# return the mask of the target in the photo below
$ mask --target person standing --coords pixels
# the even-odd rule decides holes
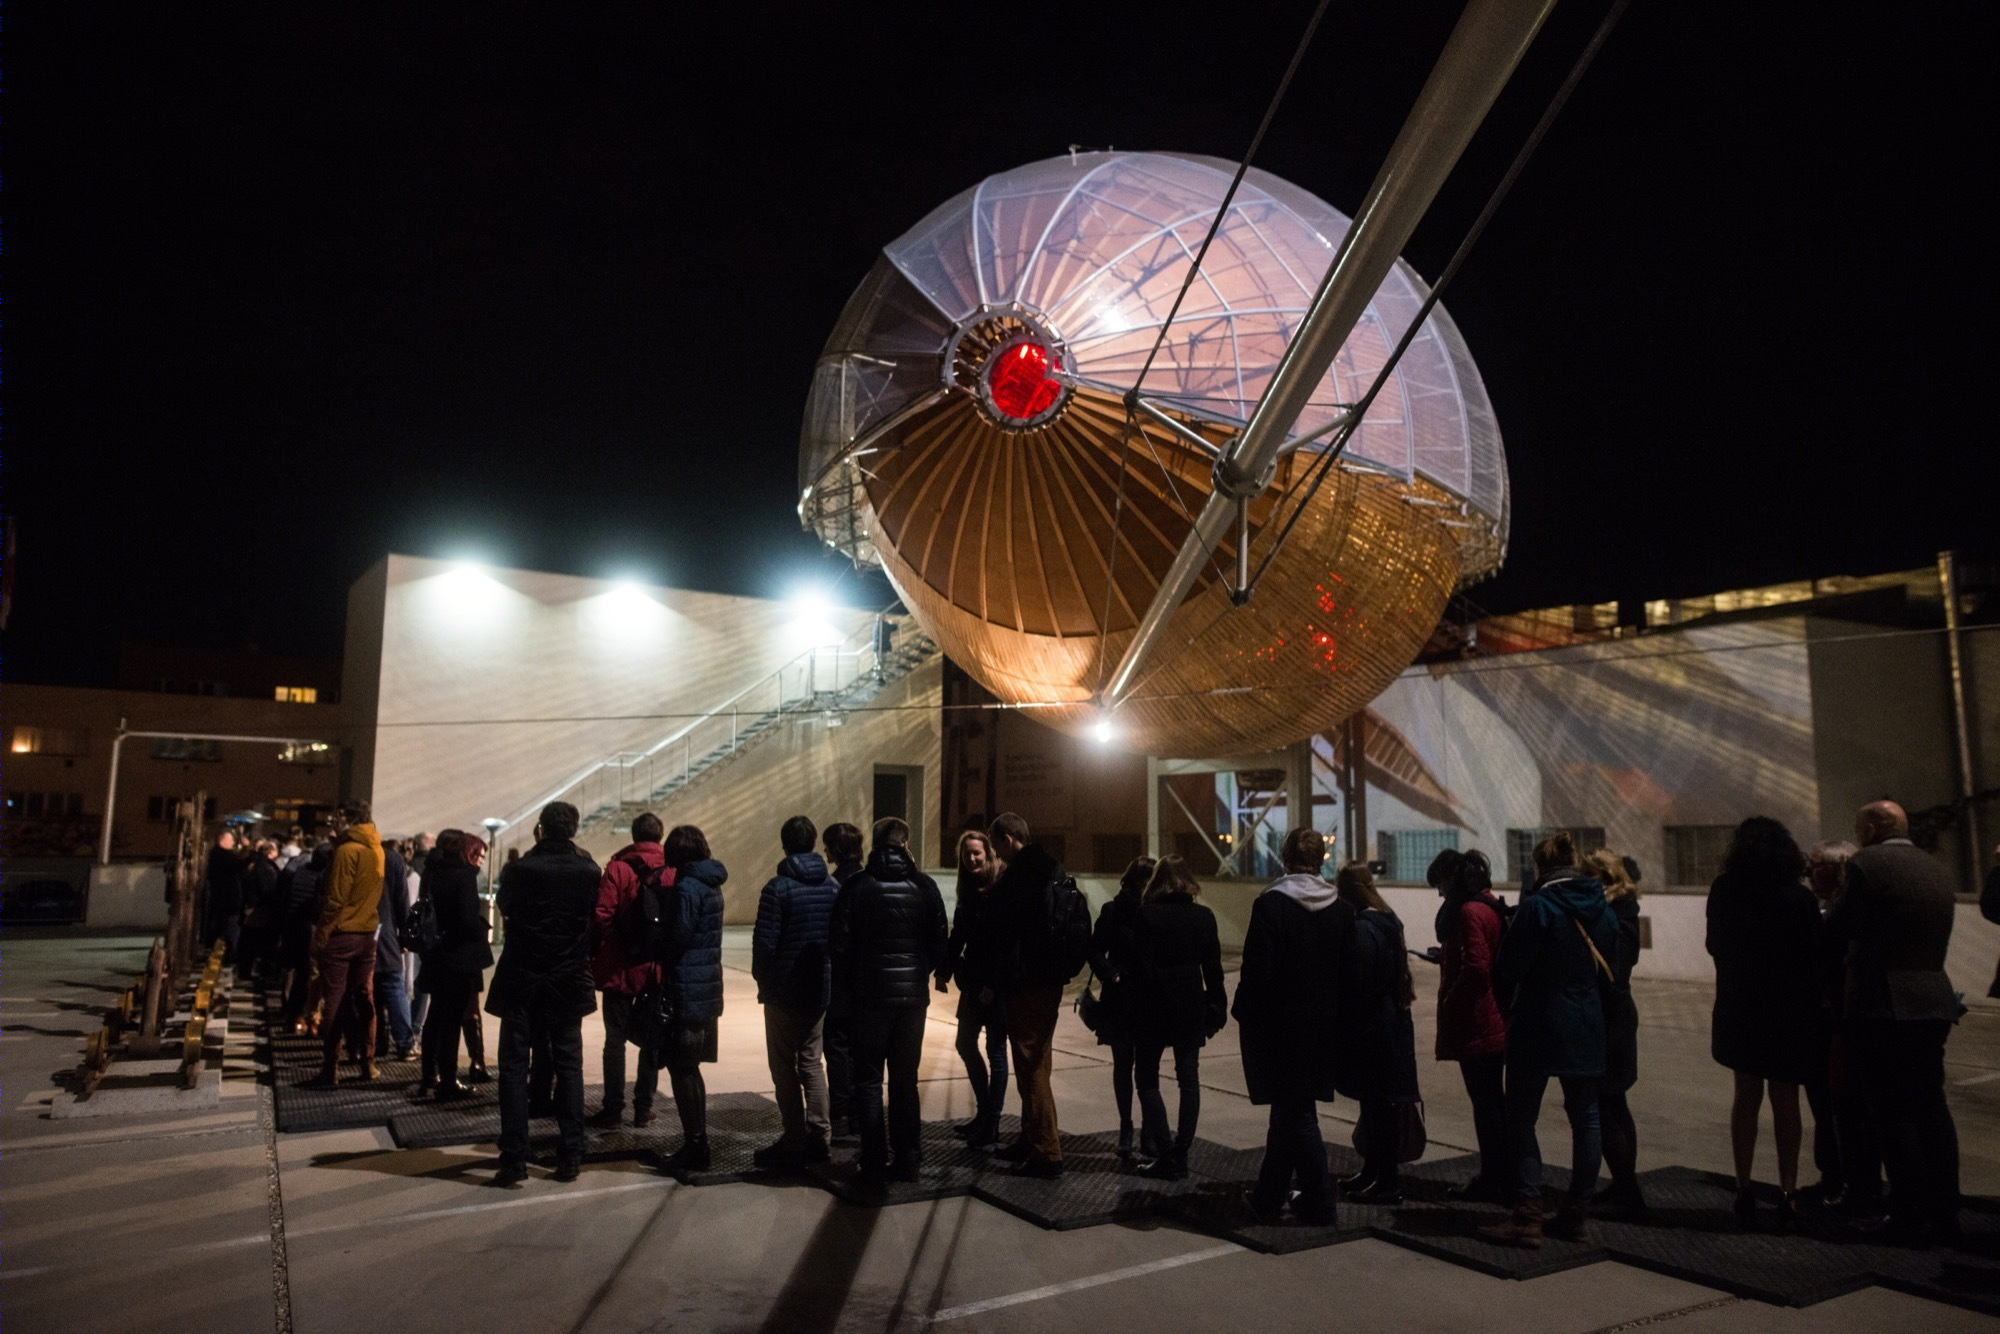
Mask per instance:
[[[430,1000],[422,1035],[424,1070],[439,1102],[469,1097],[470,1091],[460,1079],[458,1064],[461,1020],[479,989],[484,970],[493,964],[490,935],[478,894],[478,869],[485,859],[486,845],[479,836],[454,829],[442,830],[426,860],[421,890],[432,902],[438,930],[437,945],[421,957],[417,986]]]
[[[1631,975],[1641,954],[1639,891],[1630,871],[1637,865],[1632,858],[1601,848],[1587,856],[1584,868],[1602,883],[1615,927],[1615,949],[1606,956],[1611,969],[1610,990],[1599,989],[1605,1001],[1606,1071],[1598,1090],[1604,1159],[1612,1181],[1595,1201],[1620,1212],[1628,1219],[1644,1218],[1647,1211],[1637,1175],[1636,1126],[1627,1097],[1636,1082],[1638,1013],[1631,991]]]
[[[630,828],[631,842],[612,857],[605,866],[593,914],[591,972],[600,994],[605,1036],[602,1057],[604,1088],[602,1107],[585,1121],[591,1127],[610,1129],[622,1124],[626,1095],[627,1045],[638,1043],[637,1069],[632,1093],[633,1125],[642,1128],[653,1123],[659,1073],[652,1045],[645,1040],[638,1007],[641,994],[659,988],[660,964],[640,956],[640,890],[646,879],[657,878],[663,887],[673,885],[673,873],[666,868],[663,844],[664,825],[658,816],[646,811],[635,818]]]
[[[404,989],[405,959],[399,933],[412,901],[408,866],[395,846],[385,843],[383,884],[379,902],[374,987],[384,1022],[378,1025],[375,1054],[379,1059],[388,1056],[392,1040],[397,1061],[411,1060],[418,1038],[408,993]]]
[[[1133,1105],[1134,1101],[1135,1034],[1138,949],[1136,938],[1144,894],[1158,863],[1151,857],[1137,857],[1122,874],[1118,893],[1101,907],[1092,934],[1089,964],[1100,988],[1095,1033],[1098,1044],[1110,1048],[1114,1099],[1119,1118],[1118,1152],[1121,1157],[1131,1157],[1134,1143]]]
[[[224,966],[233,965],[240,941],[245,894],[244,881],[245,863],[237,848],[237,839],[233,832],[224,828],[210,850],[205,870],[206,904],[205,940],[211,945],[218,938],[225,943]]]
[[[1845,938],[1850,942],[1845,1014],[1855,1075],[1878,1134],[1889,1185],[1887,1232],[1892,1239],[1917,1244],[1959,1238],[1959,1151],[1955,1124],[1944,1093],[1944,1048],[1951,1029],[1964,1011],[1944,967],[1955,916],[1955,887],[1939,861],[1910,841],[1907,815],[1897,803],[1879,800],[1862,807],[1855,818],[1858,850],[1848,862],[1841,906]]]
[[[993,902],[982,920],[985,948],[993,962],[993,991],[1003,1003],[1021,1106],[1020,1140],[1000,1151],[1001,1158],[1019,1163],[1023,1175],[1052,1179],[1063,1172],[1058,1120],[1051,1087],[1052,1045],[1064,987],[1082,965],[1081,959],[1072,967],[1052,926],[1053,897],[1068,876],[1059,861],[1033,840],[1025,819],[1010,811],[994,819],[988,831],[994,850],[1005,865],[992,890]]]
[[[981,1002],[980,995],[987,985],[990,967],[983,955],[985,939],[979,925],[991,902],[990,888],[999,868],[986,833],[969,829],[961,834],[957,846],[958,873],[947,954],[936,975],[936,986],[942,993],[955,981],[959,989],[956,1050],[964,1064],[973,1095],[974,1116],[952,1129],[976,1149],[997,1143],[999,1118],[1004,1107],[1009,1072],[1004,1012],[996,1000]]]
[[[1478,1230],[1491,1241],[1537,1248],[1543,1239],[1542,1158],[1535,1130],[1549,1079],[1559,1079],[1571,1132],[1572,1165],[1569,1190],[1547,1232],[1564,1240],[1582,1241],[1603,1155],[1597,1089],[1605,1070],[1605,1025],[1598,978],[1610,971],[1605,960],[1615,947],[1615,926],[1600,883],[1580,870],[1572,837],[1564,831],[1543,840],[1533,851],[1534,891],[1523,898],[1504,935],[1495,962],[1495,977],[1512,995],[1506,1030],[1506,1110],[1514,1172],[1515,1206],[1508,1220]]]
[[[919,1180],[921,1163],[921,1113],[917,1081],[932,975],[944,961],[948,931],[941,895],[935,883],[915,866],[908,849],[909,825],[892,816],[876,822],[872,832],[872,852],[862,872],[845,886],[832,912],[831,941],[833,952],[844,960],[852,988],[852,1032],[861,1151],[858,1176],[863,1186],[879,1184],[884,1178],[908,1182]],[[888,1126],[885,1138],[882,1109],[885,1065],[887,1072]]]
[[[1780,822],[1758,815],[1740,823],[1707,900],[1707,949],[1714,959],[1716,980],[1711,1047],[1713,1059],[1733,1072],[1735,1084],[1730,1126],[1737,1184],[1736,1215],[1745,1228],[1756,1227],[1756,1205],[1751,1183],[1760,1109],[1768,1083],[1782,1195],[1776,1223],[1785,1231],[1796,1225],[1797,1166],[1802,1135],[1799,1089],[1811,1076],[1819,1029],[1816,951],[1820,917],[1816,899],[1803,882],[1807,864],[1796,842]]]
[[[276,890],[280,870],[277,845],[269,839],[259,839],[254,845],[243,879],[243,930],[237,957],[239,977],[261,983],[269,981],[272,975],[271,960],[277,945],[277,924],[281,915]]]
[[[1218,930],[1213,912],[1197,901],[1200,886],[1178,855],[1159,859],[1145,888],[1131,952],[1137,995],[1133,1009],[1134,1075],[1143,1121],[1142,1147],[1150,1158],[1140,1170],[1170,1180],[1184,1179],[1200,1115],[1199,1053],[1205,1042],[1223,1027],[1227,1013]],[[1178,1092],[1178,1121],[1170,1129],[1159,1081],[1162,1056],[1171,1049]]]
[[[384,853],[368,801],[350,797],[337,807],[334,824],[338,839],[329,866],[314,939],[315,956],[319,965],[324,1007],[322,1024],[323,1064],[311,1086],[332,1087],[337,1081],[337,1054],[345,1028],[351,1050],[362,1064],[362,1082],[378,1077],[374,1056],[376,1019],[372,988],[376,959],[376,936],[385,869]]]
[[[1336,1098],[1341,967],[1353,948],[1354,913],[1322,875],[1328,844],[1318,831],[1304,827],[1290,830],[1281,849],[1285,874],[1265,888],[1255,901],[1245,935],[1241,972],[1230,1015],[1238,1022],[1246,1089],[1251,1103],[1270,1107],[1264,1157],[1247,1203],[1259,1223],[1276,1224],[1289,1201],[1296,1222],[1325,1225],[1334,1220],[1334,1202],[1315,1104]]]
[[[783,1125],[782,1137],[753,1155],[758,1167],[788,1169],[828,1159],[830,1135],[827,1086],[822,1054],[824,1022],[831,989],[830,923],[838,890],[822,857],[814,850],[819,833],[810,818],[800,815],[786,820],[779,833],[785,855],[761,893],[752,944],[752,970],[763,1009],[768,1064]]]
[[[831,1136],[834,1140],[851,1140],[854,1136],[856,1117],[850,1026],[852,1012],[851,991],[841,959],[832,960],[831,989],[828,1011],[823,1027],[823,1042],[828,1081]],[[863,861],[863,841],[861,829],[851,823],[837,822],[826,827],[822,834],[825,857],[838,892],[861,872]]]
[[[1444,901],[1435,924],[1441,952],[1435,1054],[1439,1061],[1457,1061],[1472,1110],[1481,1166],[1470,1182],[1446,1190],[1451,1198],[1510,1204],[1513,1198],[1503,1084],[1506,1023],[1493,983],[1492,968],[1504,927],[1503,907],[1493,891],[1489,861],[1483,852],[1473,849],[1444,855],[1435,882]]]
[[[664,844],[665,864],[675,872],[674,958],[662,970],[663,1003],[672,1013],[659,1034],[656,1061],[669,1072],[675,1107],[683,1129],[683,1144],[666,1162],[670,1170],[706,1171],[712,1163],[706,1128],[706,1089],[700,1066],[718,1060],[718,1022],[725,1004],[721,952],[723,908],[722,887],[728,878],[725,866],[713,858],[704,833],[693,825],[681,825],[670,830]]]
[[[544,807],[535,826],[533,848],[503,871],[496,901],[506,923],[504,947],[486,1001],[486,1010],[499,1019],[500,1169],[491,1184],[516,1189],[527,1176],[529,1149],[528,1066],[536,1037],[546,1037],[555,1073],[555,1112],[560,1138],[555,1181],[568,1182],[579,1177],[584,1144],[581,1020],[596,1009],[590,969],[590,935],[601,879],[598,864],[574,843],[580,816],[575,806],[558,800]]]
[[[1342,977],[1340,1081],[1336,1087],[1359,1103],[1357,1134],[1363,1164],[1359,1173],[1341,1182],[1342,1197],[1365,1204],[1390,1205],[1401,1203],[1400,1156],[1404,1107],[1419,1099],[1411,1006],[1415,998],[1402,925],[1382,898],[1366,863],[1354,862],[1342,867],[1336,877],[1336,894],[1355,914],[1353,952]]]

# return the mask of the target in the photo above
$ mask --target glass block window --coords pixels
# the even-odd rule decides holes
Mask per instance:
[[[1460,830],[1456,828],[1413,830],[1381,830],[1376,834],[1379,858],[1386,864],[1385,879],[1393,881],[1421,882],[1432,860],[1443,850],[1460,848]]]
[[[1533,848],[1544,839],[1562,832],[1569,832],[1579,856],[1606,845],[1604,827],[1575,824],[1567,826],[1551,826],[1526,829],[1510,829],[1506,831],[1507,849],[1507,880],[1519,884],[1531,873]]]
[[[1734,825],[1683,825],[1663,827],[1663,836],[1667,883],[1672,886],[1707,887],[1720,874],[1734,831]]]

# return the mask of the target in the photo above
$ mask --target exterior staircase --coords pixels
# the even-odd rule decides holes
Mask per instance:
[[[909,615],[883,613],[864,629],[840,644],[812,649],[641,751],[621,752],[605,757],[512,814],[507,828],[532,820],[547,803],[563,799],[578,807],[581,817],[580,833],[586,840],[592,831],[628,822],[714,774],[776,728],[788,715],[818,712],[833,713],[866,705],[887,686],[937,658],[940,650]]]

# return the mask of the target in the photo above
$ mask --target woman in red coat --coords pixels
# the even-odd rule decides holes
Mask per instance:
[[[1507,1184],[1507,1140],[1502,1077],[1506,1030],[1503,1013],[1494,992],[1491,970],[1503,928],[1503,904],[1494,896],[1487,857],[1476,849],[1460,854],[1447,850],[1433,865],[1429,876],[1445,901],[1436,920],[1441,949],[1436,1058],[1458,1062],[1472,1107],[1481,1169],[1471,1181],[1447,1192],[1457,1198],[1505,1202],[1511,1198]]]

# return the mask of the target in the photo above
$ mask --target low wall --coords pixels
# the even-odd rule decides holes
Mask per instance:
[[[166,928],[168,915],[165,894],[165,868],[159,861],[142,863],[117,863],[91,868],[85,925],[92,928],[110,927],[158,930]]]

